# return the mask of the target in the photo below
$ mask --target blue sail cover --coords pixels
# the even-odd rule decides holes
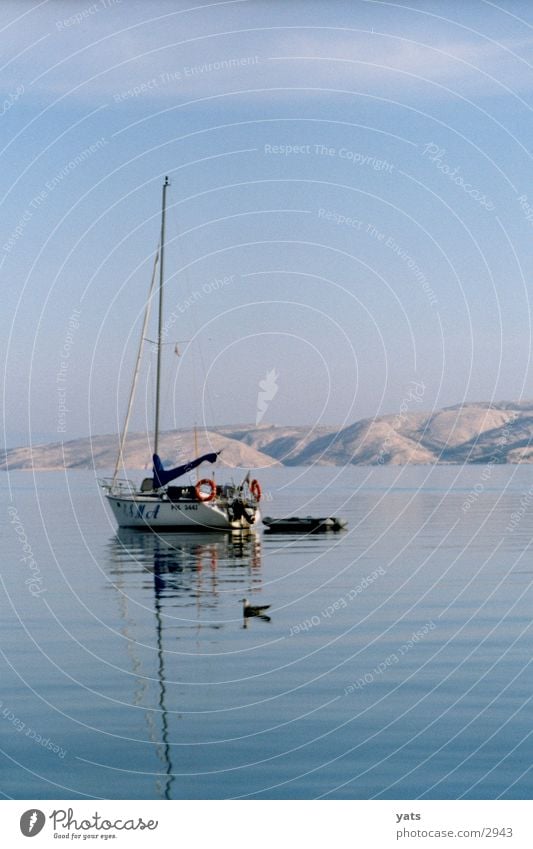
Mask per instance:
[[[156,454],[153,455],[153,466],[154,488],[159,488],[164,486],[173,480],[185,474],[200,465],[202,462],[207,461],[212,463],[216,462],[219,452],[206,454],[184,465],[178,466],[173,469],[165,470],[160,457]]]

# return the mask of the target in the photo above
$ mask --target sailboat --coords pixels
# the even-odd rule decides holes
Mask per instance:
[[[220,452],[211,452],[171,469],[165,469],[158,452],[160,421],[160,391],[163,341],[163,300],[166,198],[169,181],[166,176],[162,188],[161,231],[159,249],[156,255],[129,402],[113,477],[100,481],[119,527],[163,531],[245,531],[260,522],[261,485],[248,474],[240,484],[231,483],[220,486],[210,477],[182,486],[169,484],[206,462],[213,464],[217,461]],[[133,402],[156,276],[157,265],[159,265],[157,354],[154,439],[152,461],[152,475],[144,479],[138,487],[129,480],[119,479],[118,474],[124,463],[123,454]]]

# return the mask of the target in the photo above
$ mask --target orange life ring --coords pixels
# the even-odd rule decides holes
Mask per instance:
[[[216,485],[214,481],[210,479],[202,479],[196,484],[195,489],[196,495],[199,501],[206,502],[211,501],[215,497],[216,491]],[[210,492],[202,492],[202,486],[210,486]]]
[[[250,484],[250,491],[253,496],[258,503],[260,501],[262,492],[261,487],[257,479],[253,479]]]

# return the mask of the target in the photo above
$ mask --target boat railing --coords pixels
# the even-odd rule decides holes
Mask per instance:
[[[99,481],[99,485],[108,493],[113,495],[122,496],[134,494],[137,489],[136,485],[128,479],[121,479],[105,478],[100,480]]]

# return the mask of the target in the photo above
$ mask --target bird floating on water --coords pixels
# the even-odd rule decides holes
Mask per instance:
[[[264,617],[265,619],[269,619],[269,617],[265,615],[265,611],[269,609],[272,606],[270,604],[264,605],[253,605],[249,604],[248,599],[244,598],[241,600],[243,604],[243,616],[246,617],[256,616],[260,617]]]

